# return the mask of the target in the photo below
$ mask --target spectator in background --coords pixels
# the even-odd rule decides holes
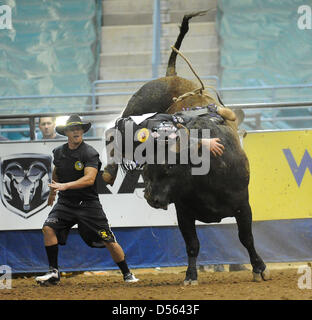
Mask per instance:
[[[42,139],[58,139],[62,138],[62,136],[57,134],[55,130],[56,123],[55,122],[55,117],[42,117],[40,118],[39,119],[39,128],[42,134]]]

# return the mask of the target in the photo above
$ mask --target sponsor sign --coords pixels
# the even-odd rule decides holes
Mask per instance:
[[[244,140],[244,148],[250,161],[250,184],[249,188],[250,200],[254,221],[287,219],[312,218],[312,208],[310,204],[312,185],[312,129],[298,131],[249,133]],[[1,180],[0,193],[0,230],[40,229],[52,208],[47,205],[48,185],[51,180],[52,164],[52,150],[64,142],[55,140],[46,142],[34,141],[36,142],[5,143],[1,144],[0,165]],[[96,181],[101,203],[112,227],[169,226],[177,226],[176,212],[173,204],[169,205],[167,210],[157,209],[150,207],[144,198],[144,185],[141,171],[130,172],[126,173],[119,169],[117,177],[113,186],[109,186],[104,183],[100,172]],[[104,168],[106,159],[105,144],[103,140],[86,140],[100,153]],[[226,218],[220,223],[235,223],[235,218]],[[76,167],[80,168],[79,162]]]
[[[38,141],[32,142],[5,143],[1,144],[0,164],[1,180],[0,195],[1,199],[0,206],[0,230],[22,230],[41,229],[44,222],[52,208],[47,206],[48,184],[51,180],[52,165],[52,150],[64,142],[55,140],[43,142]],[[107,186],[102,179],[100,171],[96,182],[101,203],[112,227],[158,226],[177,225],[174,205],[170,205],[167,211],[150,207],[144,198],[144,186],[140,170],[133,173],[125,173],[120,170],[113,186]],[[104,141],[98,140],[85,141],[91,145],[99,152],[104,169],[106,156]],[[80,169],[79,162],[76,167]],[[21,151],[17,155],[16,150]]]
[[[244,140],[244,148],[248,156],[250,164],[250,183],[249,190],[251,207],[253,211],[253,220],[270,220],[312,218],[311,194],[312,186],[312,130],[299,130],[297,131],[267,132],[259,133],[249,133]]]
[[[14,154],[0,158],[0,190],[1,200],[5,208],[11,212],[27,219],[41,210],[46,206],[46,202],[49,193],[49,189],[48,185],[51,180],[51,161],[52,157],[49,155],[34,153],[22,153],[20,154]]]

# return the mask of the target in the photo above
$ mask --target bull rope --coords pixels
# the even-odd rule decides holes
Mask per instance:
[[[194,70],[189,61],[180,51],[173,46],[171,46],[172,50],[173,50],[183,58],[186,62],[196,77],[200,83],[201,84],[201,88],[200,89],[196,89],[197,91],[200,90],[200,92],[205,89],[203,82],[201,80],[197,74]]]
[[[175,97],[173,99],[174,102],[178,102],[190,96],[193,96],[198,94],[203,95],[207,97],[212,98],[209,94],[205,93],[203,93],[203,90],[205,90],[205,87],[199,76],[197,74],[193,68],[189,60],[177,49],[173,46],[171,46],[172,50],[173,50],[183,58],[190,68],[193,73],[200,83],[201,84],[201,88],[196,89],[190,92],[188,92],[178,97],[179,98]],[[212,90],[217,96],[221,104],[223,105],[223,104],[220,100],[219,95],[215,88],[211,86],[207,86],[207,88],[212,89]]]

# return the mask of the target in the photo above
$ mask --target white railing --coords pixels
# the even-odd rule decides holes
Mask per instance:
[[[259,130],[263,129],[262,124],[264,122],[269,122],[273,124],[279,121],[286,121],[290,122],[299,121],[308,121],[311,125],[305,126],[297,126],[297,128],[312,128],[312,112],[310,116],[266,116],[264,112],[260,112],[267,110],[288,110],[292,109],[297,110],[306,108],[310,108],[312,110],[312,101],[305,101],[301,102],[275,103],[230,104],[226,106],[234,110],[240,109],[245,111],[246,115],[243,124],[248,125],[253,130]],[[41,117],[54,116],[52,117],[68,116],[76,112],[50,113],[24,114],[14,114],[0,115],[0,134],[4,132],[29,132],[29,140],[36,140],[36,132],[38,129],[35,122]],[[120,115],[120,111],[114,110],[108,111],[100,111],[78,112],[78,114],[93,123],[93,128],[95,133],[92,137],[102,137],[107,125],[112,122],[112,118],[116,118]],[[252,110],[255,112],[252,114],[246,112]],[[10,128],[4,128],[1,126],[8,126],[9,124]],[[28,127],[17,127],[22,125],[26,126]]]

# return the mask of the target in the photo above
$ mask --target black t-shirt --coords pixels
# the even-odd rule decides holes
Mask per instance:
[[[54,158],[53,163],[55,165],[58,182],[63,183],[74,181],[84,177],[84,168],[89,167],[93,167],[100,171],[101,165],[98,152],[91,146],[82,141],[78,149],[70,150],[67,143],[56,148],[53,151]],[[79,189],[71,189],[59,192],[59,199],[65,199],[73,202],[77,202],[89,200],[98,200],[98,194],[96,188],[96,182],[94,185]]]

